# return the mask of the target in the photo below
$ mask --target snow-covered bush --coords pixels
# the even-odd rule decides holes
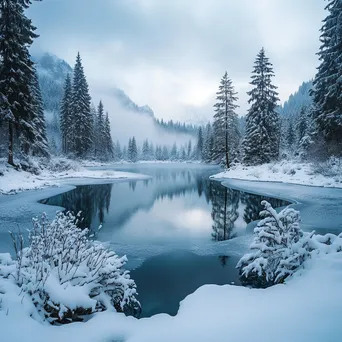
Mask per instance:
[[[331,177],[340,177],[341,180],[342,178],[342,158],[332,157],[331,157],[326,161],[313,164],[314,173],[324,175],[322,176]]]
[[[299,225],[300,219],[300,213],[292,208],[286,208],[278,214],[267,201],[261,201],[264,209],[260,214],[264,219],[260,221],[254,231],[255,235],[254,240],[250,247],[252,251],[241,258],[237,265],[240,271],[241,279],[242,283],[251,285],[257,287],[267,287],[275,284],[284,282],[286,278],[294,273],[304,262],[309,257],[313,244],[309,243],[312,238],[313,234],[304,234]]]
[[[50,160],[46,167],[49,171],[58,173],[61,172],[69,171],[70,170],[77,171],[80,169],[80,165],[75,161],[65,158],[60,158],[62,157],[58,158],[54,158]]]
[[[23,248],[23,238],[15,239],[15,245],[17,256],[12,274],[17,284],[32,300],[41,315],[52,323],[65,323],[80,320],[79,316],[109,309],[114,309],[119,312],[136,315],[140,313],[140,305],[136,298],[136,284],[130,277],[129,272],[122,269],[127,260],[125,256],[120,258],[112,251],[108,250],[103,244],[88,240],[88,229],[81,230],[77,226],[78,218],[69,213],[58,212],[51,223],[45,214],[33,220],[33,227],[29,235],[29,247]]]

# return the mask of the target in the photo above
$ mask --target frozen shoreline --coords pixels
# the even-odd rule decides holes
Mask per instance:
[[[43,170],[40,174],[36,175],[25,171],[17,171],[9,166],[0,165],[0,170],[3,175],[0,175],[0,195],[16,194],[23,191],[32,190],[37,190],[49,187],[57,187],[69,182],[75,184],[75,185],[89,183],[89,180],[100,181],[104,182],[108,181],[123,180],[141,180],[149,178],[149,176],[135,173],[109,170],[91,170],[81,167],[75,170],[71,169],[66,171],[58,172]]]
[[[141,342],[178,341],[189,341],[204,342],[211,340],[224,342],[228,340],[246,342],[253,340],[257,342],[287,341],[300,342],[306,341],[315,342],[327,341],[332,342],[339,342],[342,334],[342,328],[339,323],[342,312],[342,294],[340,290],[342,279],[342,253],[333,253],[326,255],[321,253],[307,263],[305,269],[300,271],[284,285],[278,285],[264,290],[250,289],[232,285],[205,285],[186,297],[181,303],[179,311],[175,317],[164,314],[138,320],[115,312],[107,312],[95,314],[86,322],[60,326],[52,326],[35,321],[30,315],[34,309],[32,304],[17,291],[10,280],[0,279],[0,298],[1,302],[0,315],[0,338],[10,342],[24,341],[41,342],[48,340],[54,342],[64,340],[78,342],[111,341]],[[291,199],[300,208],[304,204],[309,204],[308,217],[316,208],[312,207],[321,197],[330,206],[336,201],[332,210],[338,210],[341,203],[337,203],[336,198],[341,197],[342,189],[310,187],[301,187],[293,184],[240,181],[222,178],[223,185],[245,191],[274,197]],[[33,212],[47,211],[53,213],[57,208],[37,203],[37,201],[72,189],[74,185],[89,184],[89,179],[65,179],[61,180],[60,188],[46,188],[39,191],[25,191],[13,196],[0,196],[0,215],[19,215],[25,221],[31,218]],[[11,209],[11,204],[18,200],[23,203],[19,213]],[[244,241],[232,241],[226,243],[228,249],[236,242],[238,247],[245,246]],[[92,179],[90,184],[107,182],[107,179]],[[278,332],[285,322],[290,329]],[[0,235],[8,234],[7,229]],[[22,329],[17,329],[19,321]],[[114,250],[120,254],[124,251]]]
[[[217,179],[222,180],[226,179],[233,180],[238,180],[270,182],[276,182],[288,184],[293,184],[318,187],[342,188],[342,172],[340,175],[338,171],[332,176],[325,176],[316,172],[311,164],[288,161],[280,161],[282,162],[272,163],[254,166],[246,166],[239,164],[232,167],[228,170],[221,172],[210,177],[213,179]]]

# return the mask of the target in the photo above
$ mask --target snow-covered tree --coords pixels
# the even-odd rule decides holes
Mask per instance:
[[[30,89],[32,101],[33,118],[32,123],[33,129],[35,133],[35,137],[33,142],[31,146],[32,153],[34,156],[49,157],[50,154],[49,149],[46,132],[46,127],[42,97],[39,83],[37,73],[34,67],[31,82]]]
[[[94,141],[95,149],[94,147],[95,158],[104,159],[105,159],[106,150],[105,133],[105,126],[104,107],[102,101],[100,101],[98,106],[94,132]]]
[[[73,121],[75,127],[74,136],[74,152],[77,157],[82,158],[89,156],[93,145],[93,120],[90,107],[91,99],[89,93],[88,86],[84,72],[80,55],[78,52],[74,69],[74,73],[72,89],[72,101],[71,105]]]
[[[187,146],[187,158],[190,159],[191,155],[192,147],[192,143],[190,139]]]
[[[197,140],[196,153],[196,158],[197,160],[201,160],[202,158],[204,143],[204,139],[203,130],[201,126],[200,126],[198,130]]]
[[[148,139],[145,139],[143,143],[142,152],[142,159],[145,160],[150,160],[151,158],[150,152],[150,148],[149,144]]]
[[[296,127],[296,130],[297,140],[299,144],[301,141],[307,133],[308,125],[308,120],[307,109],[306,107],[302,107],[300,111],[298,120],[295,129]]]
[[[215,112],[213,125],[214,137],[214,149],[215,159],[221,159],[225,158],[225,164],[228,169],[232,159],[236,156],[239,143],[240,136],[238,128],[238,117],[235,111],[238,106],[236,105],[237,97],[231,80],[226,71],[220,82],[219,90],[216,94]]]
[[[117,161],[119,161],[123,159],[123,154],[121,148],[120,142],[118,140],[114,146],[114,159]]]
[[[287,146],[290,151],[293,152],[295,146],[296,138],[294,127],[292,120],[290,118],[287,130],[286,141],[287,139]]]
[[[202,157],[203,161],[208,162],[209,162],[213,161],[214,157],[213,159],[214,140],[213,131],[211,125],[208,123],[206,127],[205,133],[204,136],[204,142],[203,146]]]
[[[279,154],[279,135],[280,123],[279,116],[276,110],[278,98],[277,87],[272,84],[272,78],[274,74],[272,66],[265,54],[263,47],[257,56],[250,84],[254,87],[248,94],[250,97],[249,102],[251,105],[246,118],[246,131],[243,143],[244,156],[243,157],[244,163],[251,165],[266,163],[276,159]]]
[[[162,160],[164,160],[165,161],[169,159],[169,154],[167,146],[163,146],[162,153]],[[191,149],[190,150],[191,152]],[[189,154],[188,155],[189,157]]]
[[[329,0],[326,9],[329,12],[323,23],[320,36],[321,44],[320,50],[318,54],[321,62],[317,73],[313,82],[314,86],[313,93],[314,108],[313,113],[317,126],[317,134],[318,138],[322,135],[327,145],[328,155],[342,155],[342,58],[342,4],[341,0]]]
[[[1,103],[0,120],[6,122],[8,129],[8,163],[14,165],[13,153],[14,151],[14,141],[19,135],[21,151],[27,156],[31,145],[35,142],[36,134],[32,121],[35,117],[30,89],[34,75],[33,63],[30,58],[29,48],[37,36],[34,32],[36,29],[32,24],[31,20],[26,16],[25,11],[29,6],[31,1],[4,0],[6,1],[0,1],[0,54],[1,58],[0,67],[0,91]]]
[[[178,158],[178,151],[176,143],[174,143],[170,152],[170,160],[177,160]]]
[[[129,139],[127,154],[129,156],[127,156],[129,161],[134,162],[134,163],[138,161],[138,151],[135,137],[133,135],[133,137]]]
[[[111,130],[109,116],[107,111],[106,114],[104,126],[104,130],[105,148],[105,159],[108,160],[113,159],[114,157],[114,151],[113,142],[111,134]]]
[[[160,146],[156,146],[155,155],[156,160],[162,160],[163,158],[162,147]]]
[[[312,235],[304,234],[299,225],[300,219],[300,213],[292,208],[287,207],[278,214],[267,201],[261,201],[264,209],[259,215],[265,219],[262,219],[254,230],[255,235],[254,240],[250,247],[251,252],[242,257],[236,266],[240,271],[242,282],[253,285],[257,287],[267,287],[275,284],[284,282],[287,277],[291,275],[303,264],[306,259],[310,257],[310,245],[308,242]]]
[[[72,98],[72,87],[70,74],[67,74],[65,81],[63,98],[62,99],[60,113],[60,124],[62,143],[62,153],[67,154],[73,152],[74,148],[73,144],[74,142],[74,133],[75,129],[72,110],[71,106]]]
[[[33,228],[30,232],[29,239],[29,244],[28,248],[23,248],[23,236],[16,237],[12,234],[17,258],[10,273],[14,278],[21,291],[29,296],[43,318],[52,323],[67,323],[83,319],[79,316],[110,309],[135,315],[140,313],[140,305],[136,298],[136,283],[131,279],[128,271],[122,269],[127,261],[126,257],[119,257],[112,251],[108,249],[101,243],[90,240],[88,229],[80,229],[77,225],[80,218],[78,214],[77,218],[70,213],[58,212],[55,218],[50,222],[45,214],[33,220]]]

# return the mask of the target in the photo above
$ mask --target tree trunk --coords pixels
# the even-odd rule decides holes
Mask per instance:
[[[226,99],[226,104],[225,127],[225,144],[226,162],[226,166],[228,170],[230,166],[229,163],[229,159],[228,142],[228,112],[227,105],[227,101]]]
[[[15,166],[14,164],[13,157],[13,123],[9,121],[9,132],[8,149],[8,164]]]

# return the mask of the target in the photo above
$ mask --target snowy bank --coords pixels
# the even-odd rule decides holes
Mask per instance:
[[[90,170],[74,162],[63,160],[63,167],[60,167],[60,160],[54,161],[46,167],[39,166],[35,165],[35,173],[29,172],[22,170],[18,170],[6,164],[4,160],[0,160],[0,194],[13,194],[27,190],[33,190],[45,188],[45,187],[58,186],[61,181],[71,179],[92,179],[111,180],[134,179],[145,179],[150,177],[145,175],[111,170]],[[59,164],[57,168],[55,164]]]
[[[239,164],[231,167],[229,170],[210,176],[214,179],[235,179],[255,181],[281,182],[302,185],[314,186],[333,187],[342,188],[342,169],[340,166],[332,165],[328,162],[324,164],[315,165],[306,163],[302,163],[290,161],[280,161],[282,162],[264,164],[255,166],[247,166]],[[321,171],[326,168],[326,172],[321,172]]]
[[[11,342],[24,341],[31,342],[58,342],[63,340],[77,342],[123,341],[128,342],[190,341],[203,342],[211,341],[222,342],[231,341],[248,342],[252,341],[259,342],[305,342],[337,342],[341,341],[342,329],[340,322],[342,311],[342,293],[340,289],[342,280],[342,253],[319,254],[307,263],[307,267],[301,274],[297,274],[284,285],[278,285],[265,290],[240,287],[229,285],[222,286],[212,285],[204,285],[182,302],[178,314],[174,317],[164,314],[157,315],[147,319],[137,319],[113,312],[98,313],[86,322],[59,326],[52,326],[38,322],[31,317],[33,307],[32,302],[22,296],[10,280],[0,279],[1,308],[0,313],[0,340]]]

